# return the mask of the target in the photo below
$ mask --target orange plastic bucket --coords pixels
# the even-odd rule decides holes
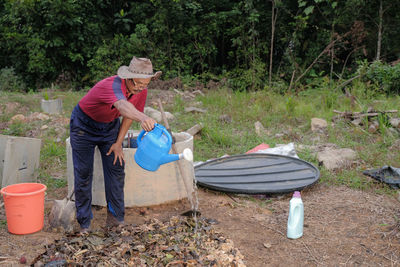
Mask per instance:
[[[44,185],[39,183],[22,183],[20,184],[15,184],[7,186],[1,189],[1,192],[3,196],[8,228],[8,232],[15,234],[29,234],[42,230],[44,223],[44,200],[45,190],[48,188]]]

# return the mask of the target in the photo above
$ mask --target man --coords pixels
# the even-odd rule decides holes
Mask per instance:
[[[88,234],[90,223],[93,216],[91,209],[94,154],[95,147],[98,146],[101,154],[103,168],[105,192],[107,205],[107,226],[123,225],[125,212],[124,203],[124,159],[122,145],[125,136],[133,121],[140,122],[142,128],[147,131],[153,130],[156,121],[147,116],[143,112],[147,94],[147,86],[152,79],[156,79],[161,75],[161,71],[154,73],[150,59],[133,57],[129,66],[121,66],[118,70],[117,75],[107,78],[97,83],[79,102],[71,114],[70,127],[70,138],[74,169],[74,183],[76,212],[81,234]],[[119,116],[123,117],[121,124]]]

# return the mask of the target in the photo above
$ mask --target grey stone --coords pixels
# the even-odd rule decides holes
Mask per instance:
[[[150,107],[145,107],[144,109],[144,113],[148,116],[152,118],[158,122],[161,123],[163,122],[162,116],[161,112],[157,110]],[[168,121],[170,121],[175,119],[175,116],[169,112],[164,112],[166,117]]]
[[[374,121],[369,125],[368,132],[371,133],[376,133],[378,131],[379,127],[379,123],[375,121]]]
[[[256,134],[261,137],[266,135],[270,135],[270,132],[264,128],[264,127],[261,122],[258,121],[254,123],[255,129]],[[277,136],[280,134],[277,134],[276,137],[280,137],[284,135],[283,133],[281,136]]]
[[[326,169],[331,170],[342,168],[348,166],[351,161],[356,160],[357,156],[356,152],[351,149],[347,148],[337,149],[328,148],[318,153],[317,154],[317,158],[319,162],[323,164],[324,165]]]
[[[351,121],[352,124],[356,126],[358,126],[362,124],[362,119],[360,118],[356,119],[355,119]]]
[[[328,125],[326,120],[318,118],[312,118],[311,121],[311,128],[312,132],[324,132],[326,130],[327,126]]]
[[[232,119],[230,115],[224,114],[219,117],[219,121],[223,123],[231,123],[232,121]]]
[[[195,125],[186,131],[189,134],[193,136],[197,134],[199,132],[200,132],[203,127],[203,125],[201,124],[197,124]]]
[[[206,113],[206,110],[204,109],[199,108],[195,107],[185,107],[184,111],[187,113]]]
[[[389,121],[391,125],[395,128],[400,128],[400,118],[391,118],[390,121]]]

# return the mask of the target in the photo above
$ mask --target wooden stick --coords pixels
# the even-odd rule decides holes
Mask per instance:
[[[314,260],[314,261],[318,263],[319,266],[320,263],[316,258],[311,252],[307,245],[306,244],[306,243],[301,240],[301,241],[306,248],[309,253]]]
[[[354,80],[360,77],[362,75],[357,75],[345,81],[341,84],[335,88],[335,90],[339,89],[349,84]]]
[[[393,110],[383,111],[365,113],[357,112],[343,112],[335,110],[333,110],[333,112],[338,114],[341,115],[337,117],[351,118],[355,119],[357,118],[370,117],[374,117],[380,115],[378,114],[395,113],[399,112],[397,110]]]
[[[170,129],[169,124],[164,111],[161,100],[159,99],[158,98],[158,103],[161,113],[163,121],[167,130],[169,130]]]
[[[176,162],[178,166],[181,178],[182,178],[187,194],[189,200],[191,205],[191,208],[195,207],[194,206],[192,195],[190,191],[185,178],[184,179],[184,174],[182,165],[179,159]],[[161,100],[159,99],[158,98],[158,102],[162,117],[164,123],[167,130],[170,130],[167,118],[164,111]],[[175,145],[173,142],[172,146],[172,150],[173,154],[177,154],[177,150]]]

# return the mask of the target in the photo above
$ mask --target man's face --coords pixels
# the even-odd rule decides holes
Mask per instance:
[[[136,78],[132,79],[128,79],[127,82],[128,87],[129,91],[133,94],[137,94],[141,92],[142,90],[146,89],[151,80],[151,78]]]

